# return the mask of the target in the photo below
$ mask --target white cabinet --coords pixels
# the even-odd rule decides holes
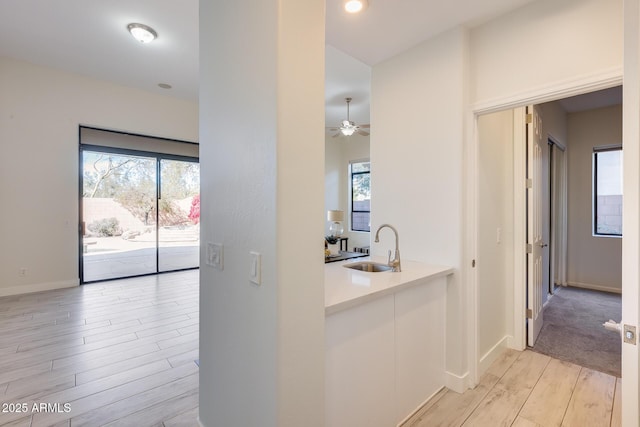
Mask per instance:
[[[326,380],[325,391],[326,425],[330,427],[387,427],[396,425],[410,415],[445,384],[445,363],[444,359],[445,339],[445,305],[446,277],[437,277],[385,296],[377,298],[354,307],[328,315],[326,319]]]
[[[395,293],[395,343],[396,365],[396,398],[397,406],[396,419],[399,423],[424,404],[427,399],[445,385],[445,316],[446,278],[439,278],[422,285]]]
[[[390,295],[359,306],[330,315],[326,320],[326,360],[325,385],[326,425],[338,427],[345,426],[394,426],[395,412],[392,408],[394,399],[395,382],[394,375],[395,367],[394,344],[394,297]]]

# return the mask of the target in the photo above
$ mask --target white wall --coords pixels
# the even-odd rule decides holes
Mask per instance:
[[[471,74],[472,78],[472,104],[492,102],[516,101],[551,85],[561,88],[572,86],[573,82],[596,75],[621,74],[623,45],[622,0],[539,0],[472,30],[470,39],[472,56]]]
[[[459,270],[448,286],[447,305],[447,368],[453,376],[465,377],[468,367],[466,361],[467,326],[471,327],[465,317],[468,312],[466,300],[470,290],[461,285],[468,269],[463,263],[461,236],[465,225],[462,221],[465,205],[463,155],[466,151],[465,137],[473,138],[471,123],[465,116],[468,105],[477,110],[524,105],[534,99],[539,103],[551,91],[569,91],[578,86],[584,88],[595,81],[620,79],[622,67],[622,0],[540,0],[471,30],[467,35],[462,29],[445,33],[373,67],[372,92],[372,122],[376,128],[371,137],[372,183],[375,189],[372,204],[372,229],[384,221],[399,227],[403,257],[451,265]],[[383,236],[381,243],[373,246],[374,253],[382,254],[392,242]],[[506,301],[504,316],[514,316],[514,305]],[[481,347],[490,348],[489,335]],[[398,121],[405,124],[401,129],[397,125]]]
[[[477,292],[479,304],[478,321],[478,351],[485,368],[496,355],[494,351],[496,347],[507,347],[506,338],[512,334],[511,317],[505,307],[510,306],[513,300],[514,224],[513,208],[514,156],[513,145],[514,141],[513,110],[508,110],[478,117],[478,136],[479,140],[478,163],[478,221],[480,225],[478,239],[478,287]]]
[[[558,102],[548,102],[540,105],[541,112],[544,119],[543,124],[543,132],[545,140],[551,139],[562,146],[566,148],[568,143],[567,134],[567,113]]]
[[[200,37],[201,235],[203,246],[210,242],[224,245],[224,270],[205,265],[205,253],[201,253],[200,286],[200,420],[203,426],[324,426],[324,258],[322,242],[326,215],[322,196],[324,189],[324,0],[295,0],[231,2],[200,0]],[[250,282],[250,250],[262,253],[262,284],[258,286]]]
[[[324,191],[325,200],[324,204],[325,210],[325,221],[326,219],[326,211],[337,209],[346,210],[346,205],[345,201],[347,198],[345,184],[344,180],[346,175],[342,169],[343,159],[343,147],[341,141],[335,141],[330,137],[325,137],[325,193]],[[325,224],[325,236],[328,232],[329,224]]]
[[[350,195],[349,190],[350,186],[349,167],[349,161],[370,159],[370,151],[369,136],[355,135],[349,137],[342,137],[334,138],[327,136],[325,140],[325,211],[337,209],[344,211],[345,216],[343,237],[349,237],[348,244],[349,250],[353,250],[354,246],[370,246],[370,233],[350,231],[349,211],[350,207]],[[325,226],[325,235],[328,234],[329,222]]]
[[[465,98],[466,34],[461,30],[454,30],[426,42],[374,67],[372,73],[372,118],[371,151],[372,173],[372,231],[383,223],[389,223],[398,228],[402,258],[452,266],[457,270],[448,284],[447,295],[447,368],[453,377],[464,378],[466,371],[466,335],[462,329],[466,322],[460,273],[462,248],[462,181],[464,105]],[[372,252],[378,255],[386,255],[388,249],[394,248],[393,234],[387,231],[380,236],[380,243],[372,243]]]
[[[198,141],[198,106],[194,103],[154,94],[7,58],[0,58],[0,141],[2,145],[2,166],[0,170],[0,234],[3,243],[0,247],[0,296],[77,285],[79,280],[78,258],[78,128],[80,124],[150,135],[192,141]],[[27,268],[27,276],[19,277],[19,268]]]
[[[622,238],[594,237],[592,218],[592,158],[593,148],[598,146],[622,144],[622,106],[610,107],[568,114],[568,137],[569,141],[568,158],[568,252],[567,267],[568,285],[578,286],[615,292],[621,292],[622,274]]]

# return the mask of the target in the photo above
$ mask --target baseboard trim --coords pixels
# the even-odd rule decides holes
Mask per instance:
[[[481,358],[479,362],[479,368],[478,377],[481,377],[487,370],[492,363],[508,348],[509,344],[509,336],[505,336],[497,343],[483,356]]]
[[[455,374],[447,371],[445,373],[445,386],[449,389],[454,391],[458,393],[462,393],[470,388],[469,380],[470,378],[469,372],[467,372],[461,376]]]
[[[522,346],[523,345],[517,345],[515,338],[512,336],[507,336],[507,348],[519,351],[524,351],[526,347],[526,345]]]
[[[31,284],[22,285],[3,288],[0,287],[0,297],[17,295],[54,290],[79,286],[79,280],[72,280],[52,282]]]
[[[443,386],[426,399],[415,411],[406,417],[401,422],[397,424],[397,427],[407,427],[411,426],[431,407],[447,392],[447,388]]]
[[[575,282],[567,282],[567,286],[586,289],[594,290],[618,294],[622,294],[622,290],[618,288],[613,288],[605,286],[585,283]]]

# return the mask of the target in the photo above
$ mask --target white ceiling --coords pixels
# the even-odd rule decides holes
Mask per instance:
[[[363,12],[356,15],[345,13],[342,8],[343,0],[326,0],[326,37],[327,43],[336,47],[355,58],[369,65],[374,65],[416,45],[423,41],[447,30],[461,25],[474,26],[529,3],[534,0],[369,0],[369,7]]]
[[[325,75],[325,122],[328,127],[338,126],[341,121],[347,119],[346,97],[351,97],[350,110],[350,119],[358,124],[368,124],[370,120],[369,112],[370,104],[371,67],[355,59],[328,44],[326,50]]]
[[[11,57],[170,96],[198,101],[198,0],[0,0],[0,55]],[[370,0],[369,8],[359,15],[348,15],[342,11],[342,0],[326,0],[327,67],[326,71],[327,125],[334,126],[346,117],[345,96],[352,96],[352,119],[358,123],[369,123],[370,66],[399,53],[436,34],[459,25],[475,25],[533,0]],[[160,34],[157,40],[147,46],[136,42],[125,30],[130,22],[140,22],[152,27]],[[169,90],[158,88],[158,83],[168,83],[174,87]]]
[[[199,51],[198,0],[0,0],[0,55],[11,57],[105,80],[128,86],[194,101],[198,99]],[[126,25],[133,22],[145,23],[158,31],[159,38],[151,44],[143,45],[131,37],[127,31]],[[158,88],[159,83],[169,83],[174,87],[169,90]]]
[[[567,113],[572,113],[622,104],[622,86],[615,87],[598,91],[575,96],[557,101]]]

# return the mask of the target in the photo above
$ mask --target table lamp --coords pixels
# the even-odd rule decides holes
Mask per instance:
[[[328,210],[327,215],[327,220],[331,223],[329,229],[329,233],[331,237],[340,237],[344,230],[342,224],[343,219],[344,221],[344,212],[341,210]]]

